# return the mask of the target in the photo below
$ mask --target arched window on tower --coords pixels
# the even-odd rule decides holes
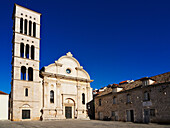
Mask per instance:
[[[27,34],[27,19],[25,19],[24,26],[24,34]]]
[[[31,59],[35,60],[34,59],[34,46],[32,44],[31,49]]]
[[[25,96],[28,96],[28,88],[26,88],[25,91]]]
[[[33,68],[29,67],[28,70],[28,81],[33,81]]]
[[[85,95],[86,94],[82,93],[82,104],[85,104]]]
[[[23,66],[21,68],[21,80],[26,80],[26,68],[27,67]]]
[[[26,58],[29,58],[29,45],[27,43],[26,47],[26,51],[25,54]]]
[[[29,36],[31,36],[32,32],[32,23],[33,22],[29,21]]]
[[[21,18],[20,21],[20,33],[23,33],[23,18]]]
[[[54,103],[54,91],[52,89],[50,92],[50,103]]]
[[[34,21],[33,26],[33,37],[36,37],[36,23]]]
[[[24,43],[21,43],[20,46],[20,57],[24,57]]]

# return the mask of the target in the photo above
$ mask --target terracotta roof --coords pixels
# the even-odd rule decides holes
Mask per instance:
[[[152,85],[154,85],[162,83],[170,82],[170,72],[168,72],[166,73],[160,74],[155,76],[149,77],[151,79],[155,81]],[[142,80],[140,79],[136,80],[134,82],[120,85],[117,85],[117,87],[121,87],[124,89],[121,91],[124,91],[132,89],[136,87],[142,86]],[[99,96],[101,96],[109,94],[112,92],[112,88],[107,88],[105,91],[98,95]],[[115,87],[115,84],[111,85],[114,87]]]
[[[160,74],[155,76],[149,77],[151,79],[155,81],[153,85],[156,84],[168,82],[170,82],[170,72],[168,72],[166,73]],[[142,82],[143,78],[139,79],[134,81],[134,82],[121,85],[118,86],[123,87],[123,90],[128,90],[142,85]]]
[[[0,91],[0,94],[7,95],[9,95],[7,93]]]
[[[108,88],[103,92],[102,92],[96,96],[99,97],[97,96],[102,96],[108,94],[112,92],[112,88]]]
[[[129,81],[127,80],[123,81],[122,80],[119,84],[125,83]]]

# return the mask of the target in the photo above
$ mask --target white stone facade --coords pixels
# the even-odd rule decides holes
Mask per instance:
[[[88,74],[74,57],[73,58],[70,52],[66,54],[68,55],[63,56],[53,63],[46,67],[42,68],[41,73],[43,80],[43,92],[44,90],[43,97],[43,110],[44,116],[43,114],[43,119],[56,118],[63,119],[67,118],[66,113],[67,115],[65,108],[67,107],[71,107],[71,118],[76,118],[78,119],[83,118],[87,118],[87,114],[86,103],[87,103],[92,100],[92,89],[90,86],[90,82],[92,82],[92,80],[90,80],[89,74]],[[50,90],[54,91],[54,103],[50,103]],[[83,101],[83,94],[84,96],[84,104]],[[69,70],[71,72],[66,72]]]
[[[70,52],[67,55],[60,58],[55,63],[43,68],[40,73],[39,69],[39,65],[40,59],[39,60],[40,50],[40,20],[41,14],[23,7],[16,4],[14,5],[13,20],[14,21],[13,28],[13,37],[12,44],[13,42],[12,59],[12,78],[11,87],[10,112],[11,120],[15,121],[26,120],[52,119],[78,118],[87,118],[86,107],[86,103],[92,100],[92,89],[90,86],[91,81],[88,74],[79,63],[72,55]],[[51,98],[50,95],[50,90],[51,91]]]
[[[0,91],[0,120],[8,120],[8,105],[9,95],[4,93],[1,93]]]

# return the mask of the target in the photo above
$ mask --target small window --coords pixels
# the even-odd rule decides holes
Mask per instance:
[[[54,103],[54,91],[52,89],[50,92],[50,103]]]
[[[150,116],[156,117],[155,116],[155,109],[150,109]]]
[[[23,33],[23,18],[21,18],[20,21],[20,33]]]
[[[31,59],[35,60],[34,59],[34,49],[35,49],[33,45],[31,47]]]
[[[113,104],[116,104],[116,97],[114,95],[113,100]]]
[[[71,70],[70,69],[66,69],[66,71],[69,75],[71,72]]]
[[[26,68],[27,67],[23,66],[21,68],[21,80],[26,80]]]
[[[29,21],[29,36],[33,35],[32,34],[32,23],[33,22]]]
[[[99,106],[101,106],[101,99],[99,99]]]
[[[36,37],[36,23],[34,21],[33,26],[33,37]]]
[[[30,110],[22,110],[22,119],[30,119]]]
[[[130,103],[131,102],[131,98],[130,94],[127,94],[127,103]]]
[[[115,116],[115,111],[112,111],[112,114],[110,115]]]
[[[22,42],[20,45],[20,57],[23,57],[24,59],[24,44]]]
[[[29,45],[27,43],[26,47],[26,51],[25,54],[26,58],[30,59],[29,58]]]
[[[25,91],[25,96],[28,96],[28,88],[26,88]]]
[[[82,97],[82,104],[85,104],[85,94],[83,92]]]
[[[146,90],[144,93],[144,101],[149,101],[150,100],[150,96],[148,92]]]
[[[25,19],[24,26],[24,34],[28,35],[27,34],[27,19]]]
[[[29,67],[28,70],[28,81],[33,81],[33,68]]]

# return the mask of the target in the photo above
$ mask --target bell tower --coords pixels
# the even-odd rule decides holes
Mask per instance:
[[[39,68],[40,58],[39,60],[40,52],[40,20],[41,14],[16,4],[15,3],[14,7],[12,19],[13,19],[13,37],[12,42],[13,46],[12,53],[12,67],[11,96],[11,103],[10,108],[11,120],[17,121],[22,120],[39,120],[40,118],[41,100],[41,79],[39,76]]]

